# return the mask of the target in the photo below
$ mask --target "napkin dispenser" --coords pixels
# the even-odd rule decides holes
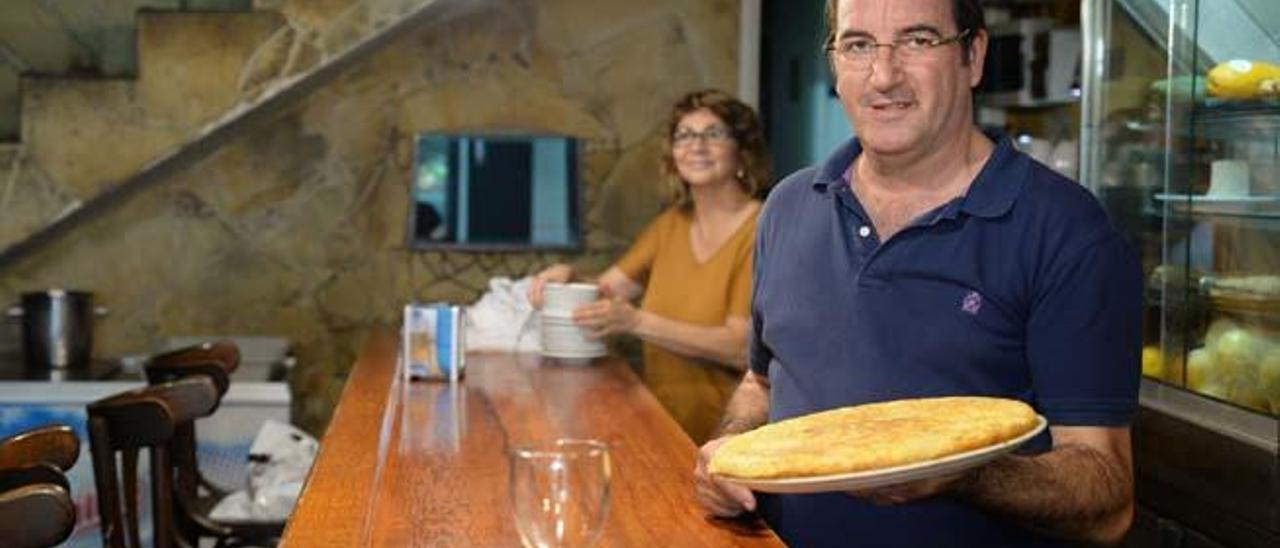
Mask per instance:
[[[426,304],[412,303],[404,307],[401,340],[401,359],[405,375],[411,380],[424,379],[457,381],[462,378],[465,370],[465,308],[447,303],[436,303]]]

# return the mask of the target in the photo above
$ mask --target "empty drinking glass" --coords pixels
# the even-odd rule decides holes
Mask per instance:
[[[517,447],[512,451],[509,484],[516,527],[526,548],[574,548],[591,546],[599,539],[609,506],[611,473],[609,452],[606,443],[594,440],[560,439],[550,443]]]

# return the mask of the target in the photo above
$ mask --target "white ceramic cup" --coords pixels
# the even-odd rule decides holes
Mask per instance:
[[[1211,196],[1229,197],[1236,196],[1248,196],[1250,192],[1250,175],[1249,164],[1244,160],[1217,160],[1212,162],[1211,167],[1210,186],[1207,194]]]
[[[543,303],[542,312],[543,316],[564,317],[569,317],[576,307],[593,302],[599,298],[599,288],[594,284],[574,283],[565,284],[557,283],[547,283],[543,290]]]
[[[591,358],[603,356],[607,353],[607,349],[603,341],[592,337],[588,329],[576,325],[572,319],[567,317],[549,316],[544,314],[541,319],[541,354],[546,357],[574,360],[587,360]]]

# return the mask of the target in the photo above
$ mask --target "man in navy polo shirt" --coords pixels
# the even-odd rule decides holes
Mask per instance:
[[[720,437],[703,446],[696,474],[698,499],[711,514],[725,517],[757,509],[788,544],[798,546],[1049,546],[1080,542],[1116,542],[1127,531],[1134,508],[1129,423],[1136,409],[1140,356],[1140,269],[1132,252],[1088,191],[1014,150],[1006,138],[985,135],[974,126],[971,89],[979,83],[988,38],[978,0],[828,0],[828,46],[839,95],[858,135],[822,164],[791,175],[773,191],[760,217],[757,242],[750,369],[730,402]],[[765,496],[708,477],[704,465],[726,437],[772,421],[843,406],[895,399],[946,395],[987,395],[1025,400],[1050,420],[1049,433],[1031,443],[1033,452],[1009,456],[956,475],[863,492]]]

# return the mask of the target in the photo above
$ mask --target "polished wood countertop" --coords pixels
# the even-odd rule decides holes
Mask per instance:
[[[368,341],[347,382],[313,469],[283,538],[284,546],[520,546],[520,540],[513,523],[507,485],[509,449],[519,444],[562,438],[594,438],[609,442],[613,466],[612,504],[599,547],[651,546],[784,546],[771,531],[757,523],[708,519],[693,500],[692,473],[697,448],[621,359],[601,358],[588,365],[571,365],[530,355],[474,353],[468,356],[466,378],[456,387],[437,382],[402,382],[396,364],[396,338],[377,334]]]

